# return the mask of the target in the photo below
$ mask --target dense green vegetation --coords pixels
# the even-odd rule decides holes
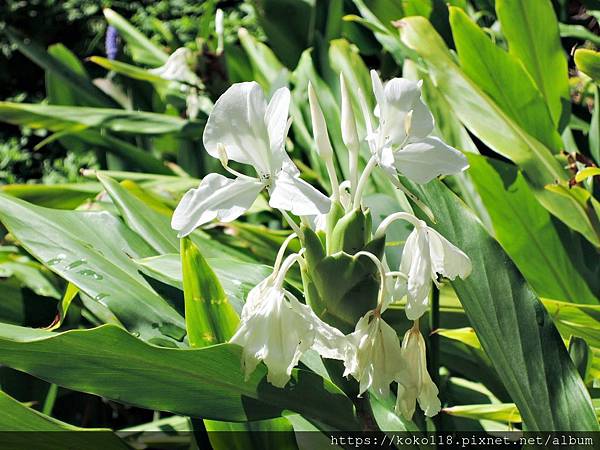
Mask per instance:
[[[0,430],[174,429],[155,444],[157,448],[233,447],[210,431],[237,430],[238,448],[303,448],[291,431],[544,431],[598,431],[600,331],[600,93],[600,1],[501,0],[300,0],[111,2],[42,0],[2,4],[0,47],[0,217],[3,232],[0,265]],[[251,339],[242,335],[254,314],[246,300],[266,301],[274,291],[295,312],[286,329],[312,326],[309,344],[289,382],[267,358],[245,377],[239,359],[246,358]],[[360,332],[361,323],[393,330],[383,340],[411,362],[411,339],[424,335],[430,383],[407,384],[410,363],[401,377],[386,365],[373,363],[375,380],[389,370],[385,397],[374,382],[364,389],[366,376],[340,354],[346,335]],[[433,400],[419,395],[416,413],[402,403],[410,389],[439,388],[440,414]],[[97,447],[126,448],[141,437],[107,433]],[[417,260],[429,263],[419,299],[413,290]],[[262,93],[282,109],[289,88],[289,131],[286,137],[287,110],[262,110]],[[253,191],[229,204],[232,179]],[[333,350],[320,341],[320,333],[342,344]],[[37,448],[57,448],[42,436]],[[82,448],[79,434],[66,448]],[[389,216],[407,220],[387,227]],[[264,323],[270,328],[287,310]],[[283,133],[279,147],[273,144],[275,133]],[[378,76],[389,83],[378,92]],[[254,431],[288,431],[277,436]],[[436,124],[428,129],[428,109]],[[275,193],[286,182],[285,195]]]

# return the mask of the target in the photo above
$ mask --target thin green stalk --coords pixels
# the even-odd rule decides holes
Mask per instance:
[[[433,332],[440,327],[440,292],[437,286],[434,284],[432,289],[430,313],[430,328],[431,332],[429,336],[429,372],[434,383],[439,389],[440,377],[439,375],[440,363],[439,357],[440,353],[439,335]],[[438,414],[432,419],[436,430],[440,430],[441,426],[441,416]],[[439,395],[443,404],[441,389]]]

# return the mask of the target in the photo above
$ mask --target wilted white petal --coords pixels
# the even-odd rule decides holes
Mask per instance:
[[[407,283],[407,298],[406,315],[411,320],[415,320],[421,316],[426,310],[428,305],[428,299],[431,288],[431,265],[427,235],[423,228],[419,226],[414,229],[407,239],[404,247],[400,267],[400,271],[406,274],[408,278]]]
[[[329,211],[331,204],[330,199],[312,186],[298,177],[289,174],[287,171],[283,170],[277,174],[270,191],[270,196],[269,205],[273,208],[289,211],[298,216],[323,214]]]
[[[292,308],[303,317],[306,322],[310,324],[311,328],[314,332],[314,340],[312,348],[325,358],[342,360],[346,359],[348,354],[352,351],[351,345],[348,338],[340,331],[336,328],[329,325],[321,320],[308,305],[300,303],[295,297],[289,294],[288,299]]]
[[[174,212],[171,223],[172,228],[178,231],[179,238],[188,235],[196,228],[215,219],[225,222],[234,220],[250,208],[264,186],[259,180],[248,178],[230,179],[219,174],[209,174],[203,179],[198,188],[189,190],[183,197]]]
[[[457,276],[463,279],[470,275],[472,269],[472,265],[468,256],[458,248],[451,243],[435,230],[428,228],[427,232],[429,239],[429,244],[433,275],[440,274],[447,278],[454,280]]]
[[[410,179],[421,184],[428,182],[440,175],[446,175],[458,173],[469,167],[468,162],[465,156],[457,150],[447,145],[437,138],[432,137],[430,138],[425,138],[421,141],[409,144],[394,153],[395,168]]]
[[[232,85],[217,101],[208,119],[203,136],[204,147],[211,156],[219,158],[218,144],[224,145],[228,159],[242,163],[253,165],[260,174],[269,174],[271,169],[271,149],[267,127],[265,120],[267,105],[264,94],[260,86],[255,82],[245,82]],[[277,134],[275,130],[271,130],[272,135]]]
[[[375,315],[372,310],[359,320],[353,333],[349,336],[355,347],[355,352],[349,354],[344,363],[346,368],[345,375],[351,374],[358,381],[360,386],[359,391],[361,395],[368,389],[373,389],[379,396],[385,396],[389,394],[389,386],[400,374],[404,365],[399,341],[395,331],[380,317]]]
[[[441,404],[438,398],[438,389],[433,382],[427,370],[426,357],[426,349],[425,342],[418,328],[414,327],[406,332],[402,344],[402,355],[406,364],[401,376],[397,378],[399,384],[398,388],[396,408],[396,412],[402,414],[407,420],[411,420],[415,409],[416,400],[418,400],[420,407],[428,417],[436,415],[441,410]]]

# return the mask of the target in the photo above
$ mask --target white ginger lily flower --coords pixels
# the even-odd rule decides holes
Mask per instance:
[[[420,184],[426,183],[438,176],[458,173],[468,168],[467,159],[462,153],[446,144],[436,137],[428,137],[434,128],[434,121],[430,111],[421,98],[421,83],[401,78],[394,78],[383,85],[376,71],[371,71],[372,84],[377,103],[375,114],[379,121],[377,129],[373,130],[368,122],[369,134],[367,138],[371,151],[379,165],[396,185],[398,185],[397,172]],[[364,115],[369,123],[368,112]]]
[[[299,177],[300,173],[285,151],[284,144],[289,127],[288,120],[290,93],[286,87],[278,89],[268,104],[259,85],[254,82],[233,84],[217,101],[209,117],[204,131],[203,142],[208,153],[222,162],[237,178],[231,179],[218,174],[211,174],[205,177],[198,188],[189,190],[183,197],[172,218],[172,227],[179,232],[180,237],[188,235],[196,228],[215,219],[225,222],[232,221],[248,210],[263,189],[267,189],[270,195],[269,205],[274,208],[289,211],[299,216],[323,214],[329,211],[331,202],[327,197]],[[236,172],[226,166],[228,159],[255,167],[258,176],[254,178]]]
[[[425,312],[428,306],[431,281],[439,285],[437,280],[438,274],[453,281],[457,276],[464,279],[471,273],[472,267],[469,257],[435,230],[427,226],[425,222],[417,219],[414,223],[415,227],[407,239],[403,251],[400,267],[400,272],[407,274],[407,295],[408,301],[406,309],[407,317],[411,320],[415,320]]]
[[[416,401],[418,400],[420,406],[426,416],[431,417],[437,414],[441,408],[441,404],[438,395],[438,389],[432,380],[427,370],[425,342],[420,332],[416,323],[414,326],[406,332],[402,344],[402,355],[406,364],[402,375],[397,379],[398,385],[397,400],[395,409],[397,414],[400,414],[408,420],[411,420],[416,407]]]
[[[148,70],[151,74],[157,75],[166,80],[179,82],[199,87],[202,86],[202,82],[190,66],[190,60],[192,59],[193,55],[192,51],[184,47],[182,47],[175,50],[168,58],[164,65],[153,69]]]
[[[247,379],[261,360],[268,368],[267,380],[276,387],[283,388],[291,378],[291,372],[305,351],[312,348],[324,357],[343,360],[351,349],[347,339],[339,330],[321,321],[308,305],[303,304],[292,294],[283,288],[284,275],[299,255],[295,254],[289,256],[283,264],[283,268],[266,279],[250,291],[242,311],[240,326],[229,342],[243,346],[242,364]]]
[[[349,354],[345,361],[345,375],[351,374],[360,383],[359,395],[372,388],[379,396],[386,396],[390,393],[389,385],[399,377],[404,367],[399,340],[395,330],[382,319],[378,311],[374,310],[369,312],[359,320],[353,333],[348,336],[355,347],[355,351]]]
[[[464,279],[472,272],[472,265],[469,257],[435,230],[427,226],[425,222],[408,213],[401,212],[393,214],[384,220],[378,228],[376,235],[381,236],[392,222],[399,219],[406,220],[414,226],[405,243],[400,264],[399,272],[407,279],[399,277],[395,287],[396,295],[405,290],[407,297],[407,303],[405,311],[408,319],[415,320],[422,316],[428,307],[432,280],[439,287],[438,274],[453,281],[457,276]]]
[[[348,354],[344,361],[345,367],[345,376],[351,374],[359,383],[359,396],[370,388],[380,396],[388,396],[390,391],[389,387],[391,383],[399,377],[404,367],[399,339],[394,329],[383,320],[381,316],[389,304],[386,285],[388,281],[386,277],[383,265],[372,253],[362,251],[355,254],[369,257],[379,268],[381,280],[378,303],[378,307],[364,315],[358,322],[353,333],[348,336],[354,350]]]

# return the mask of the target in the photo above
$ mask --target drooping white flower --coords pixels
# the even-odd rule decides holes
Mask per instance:
[[[353,333],[348,336],[354,346],[354,352],[349,354],[345,361],[345,375],[351,374],[360,384],[359,395],[372,388],[379,396],[387,396],[389,392],[389,386],[400,374],[404,367],[399,340],[395,331],[381,317],[379,312],[374,310],[369,312],[359,320]]]
[[[212,104],[206,97],[200,95],[200,91],[203,87],[203,83],[193,69],[193,52],[184,46],[175,50],[168,58],[164,65],[153,69],[149,69],[149,72],[174,83],[180,92],[186,95],[186,110],[187,116],[191,119],[195,119],[198,115],[200,111],[208,111]]]
[[[394,78],[383,85],[376,71],[371,71],[372,85],[377,104],[375,115],[378,119],[377,129],[370,129],[367,138],[372,154],[376,157],[378,165],[383,168],[393,182],[398,185],[397,172],[420,184],[426,183],[438,176],[457,173],[468,168],[467,159],[462,153],[434,137],[428,137],[435,127],[431,113],[421,98],[421,82],[416,82],[401,78]]]
[[[337,329],[321,321],[308,305],[303,304],[292,294],[282,287],[285,274],[290,265],[290,259],[298,255],[292,255],[283,263],[283,267],[276,276],[270,276],[250,291],[242,311],[240,326],[229,342],[243,346],[242,364],[247,378],[253,372],[260,361],[264,362],[268,369],[267,380],[275,386],[283,388],[291,378],[291,372],[305,351],[312,348],[324,357],[343,360],[351,349],[346,337]]]
[[[454,280],[457,276],[464,279],[471,273],[472,265],[469,257],[435,230],[427,226],[427,224],[410,213],[399,212],[391,215],[382,221],[375,234],[377,238],[383,236],[390,224],[397,220],[405,220],[414,226],[406,241],[404,246],[398,274],[394,288],[390,290],[395,300],[407,295],[406,316],[411,320],[416,320],[427,311],[432,282],[439,286],[437,275]]]
[[[172,227],[179,232],[180,237],[187,235],[196,228],[214,219],[231,222],[245,212],[263,189],[267,189],[270,195],[269,205],[274,208],[290,211],[297,215],[313,215],[326,213],[330,207],[330,200],[324,195],[299,177],[299,172],[285,151],[284,144],[289,126],[288,117],[290,93],[287,88],[278,89],[268,104],[260,87],[256,82],[233,84],[217,101],[208,119],[203,136],[204,147],[210,155],[221,160],[225,164],[230,160],[253,166],[257,173],[257,178],[235,173],[238,178],[231,179],[215,174],[205,177],[198,188],[187,192],[176,209],[172,221]]]
[[[153,69],[149,69],[150,73],[157,75],[166,80],[189,84],[195,86],[202,86],[202,83],[200,79],[192,69],[190,62],[193,56],[192,52],[189,48],[182,47],[175,50],[168,58],[164,65]]]
[[[416,320],[427,310],[432,281],[437,284],[438,275],[454,280],[457,276],[464,279],[471,273],[472,267],[469,257],[435,230],[427,226],[425,222],[413,216],[411,223],[415,226],[405,242],[399,271],[407,275],[407,298],[406,315],[411,320]]]
[[[345,376],[351,374],[359,383],[359,395],[370,389],[380,396],[386,396],[390,393],[389,386],[400,374],[404,367],[399,340],[395,330],[384,321],[381,316],[389,304],[387,293],[388,280],[385,275],[384,264],[373,253],[362,251],[355,254],[370,258],[377,267],[381,276],[377,308],[366,313],[356,324],[355,331],[348,336],[350,342],[352,346],[352,351],[348,353],[344,361],[345,369]]]
[[[396,407],[396,413],[400,414],[408,420],[411,420],[415,410],[417,399],[421,408],[427,417],[431,417],[437,414],[441,410],[441,405],[438,395],[438,389],[432,380],[427,370],[426,357],[426,349],[425,342],[417,326],[413,326],[404,336],[402,344],[402,355],[405,362],[405,367],[400,377],[396,380],[398,383],[398,387]]]

